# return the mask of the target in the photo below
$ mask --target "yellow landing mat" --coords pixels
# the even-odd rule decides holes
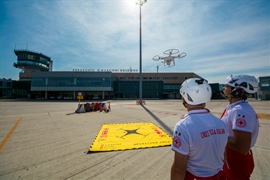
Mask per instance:
[[[142,123],[132,123],[110,124],[104,124],[101,128],[94,141],[89,149],[91,152],[102,151],[107,151],[126,150],[131,149],[146,148],[164,146],[169,146],[172,142],[172,138],[164,131],[152,123],[150,122],[146,122]]]

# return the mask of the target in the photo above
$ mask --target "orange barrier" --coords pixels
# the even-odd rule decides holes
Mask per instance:
[[[111,111],[110,103],[112,102],[109,101],[105,101],[107,102],[94,102],[83,104],[78,104],[78,107],[76,111],[74,112],[79,113],[90,112],[97,111],[101,112],[103,111],[107,113],[107,112]]]

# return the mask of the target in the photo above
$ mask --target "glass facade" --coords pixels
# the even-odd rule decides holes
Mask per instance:
[[[114,84],[114,93],[117,98],[139,98],[139,81],[115,81]],[[142,98],[160,98],[161,95],[163,91],[163,81],[143,81],[142,84]]]
[[[260,84],[259,82],[260,90],[262,91],[266,90],[270,90],[270,77],[269,76],[267,77],[260,77],[259,80]]]
[[[179,91],[180,87],[180,83],[179,85],[171,84],[165,84],[167,85],[163,85],[164,92],[165,91]]]
[[[34,52],[26,50],[14,50],[15,55],[17,55],[17,63],[14,63],[14,67],[23,69],[23,70],[27,68],[30,69],[32,68],[41,70],[42,71],[50,71],[51,69],[52,63],[51,58],[46,56],[41,53]]]
[[[30,81],[23,81],[5,80],[0,80],[1,87],[0,88],[0,97],[9,98],[24,98],[28,97],[28,94],[30,94],[30,89],[31,85]]]
[[[34,87],[78,87],[111,87],[111,78],[107,77],[32,77],[32,82],[31,86]]]
[[[23,60],[24,61],[21,60],[17,62],[18,63],[14,65],[17,66],[28,66],[37,67],[45,70],[49,70],[49,66],[38,62],[29,61]]]

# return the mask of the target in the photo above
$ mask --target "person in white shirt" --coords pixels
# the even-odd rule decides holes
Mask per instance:
[[[255,111],[249,103],[248,104],[247,97],[251,94],[257,92],[258,86],[258,82],[254,76],[244,75],[238,75],[232,76],[231,74],[227,79],[223,88],[223,95],[229,102],[229,104],[224,111],[220,119],[228,126],[230,136],[229,137],[226,149],[226,154],[227,158],[223,168],[228,180],[248,180],[253,171],[254,167],[254,163],[253,156],[251,149],[255,144],[258,136],[259,128],[259,123],[258,118]]]
[[[174,152],[174,160],[171,169],[171,179],[184,180],[201,180],[199,179],[208,180],[208,179],[215,180],[225,180],[226,178],[222,170],[224,158],[224,153],[229,134],[226,124],[217,117],[211,114],[209,110],[205,108],[206,103],[210,101],[212,95],[212,91],[210,86],[206,80],[198,78],[191,78],[184,81],[180,88],[180,93],[182,96],[182,101],[188,112],[184,116],[174,127],[173,141],[171,147]]]

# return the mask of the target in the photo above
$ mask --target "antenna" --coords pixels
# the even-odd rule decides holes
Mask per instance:
[[[157,66],[157,74],[158,72],[159,66]]]

